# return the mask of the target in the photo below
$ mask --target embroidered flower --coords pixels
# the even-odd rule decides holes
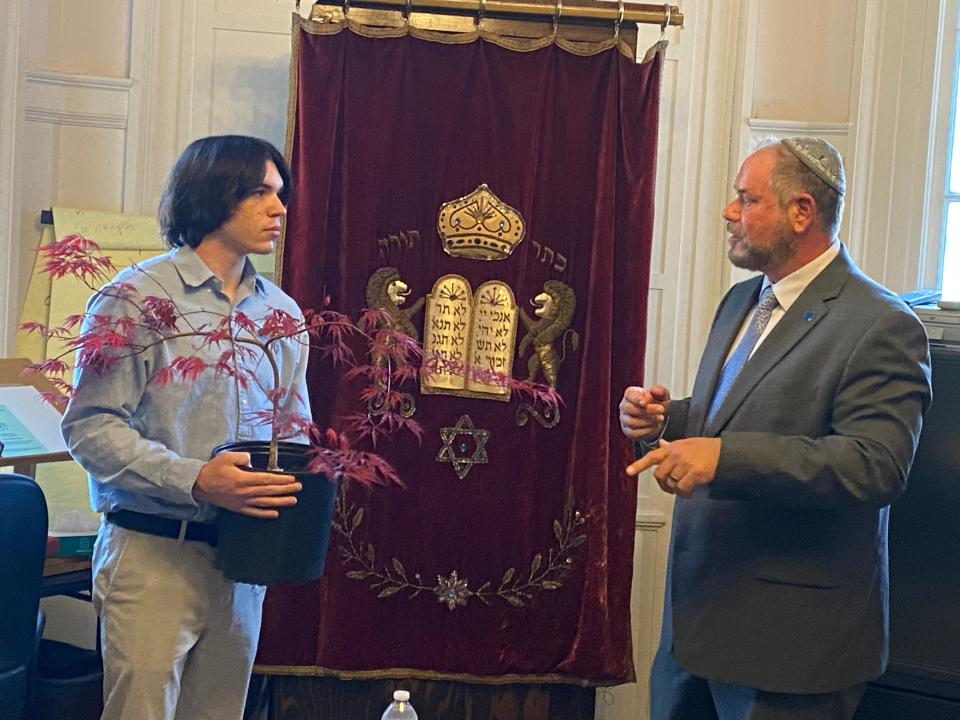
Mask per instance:
[[[433,589],[439,603],[446,604],[449,610],[452,611],[458,606],[466,606],[469,594],[468,589],[468,581],[465,579],[459,579],[456,569],[450,573],[449,579],[438,575],[437,578],[438,585]]]

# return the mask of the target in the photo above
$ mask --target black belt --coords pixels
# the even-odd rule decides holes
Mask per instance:
[[[124,528],[135,531],[153,535],[177,539],[181,538],[182,524],[180,520],[126,510],[121,510],[105,514],[107,521]],[[217,546],[217,527],[213,524],[188,521],[182,539],[189,541],[195,541],[204,542],[212,546]]]

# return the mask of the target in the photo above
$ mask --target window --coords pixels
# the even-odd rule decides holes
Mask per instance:
[[[950,9],[941,44],[942,53],[943,73],[949,80],[949,85],[940,82],[942,101],[948,104],[948,128],[941,132],[939,128],[937,134],[947,138],[946,161],[942,191],[937,203],[941,208],[939,243],[939,286],[945,299],[960,300],[960,103],[958,99],[960,84],[960,19],[956,2],[946,3]]]

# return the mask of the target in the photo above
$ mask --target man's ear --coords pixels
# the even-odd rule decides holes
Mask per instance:
[[[795,233],[800,234],[806,231],[814,224],[816,216],[816,202],[810,193],[800,193],[794,200],[791,207],[790,219]]]

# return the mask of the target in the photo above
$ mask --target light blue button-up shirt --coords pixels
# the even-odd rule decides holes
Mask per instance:
[[[211,521],[217,508],[194,500],[192,490],[199,471],[217,445],[238,440],[270,439],[270,427],[259,423],[252,413],[271,407],[266,394],[274,387],[270,363],[254,345],[238,344],[238,348],[253,348],[253,353],[239,352],[236,361],[254,372],[256,379],[245,386],[234,378],[205,369],[194,382],[178,379],[162,385],[149,383],[156,372],[178,356],[197,356],[211,363],[233,345],[227,342],[203,348],[199,337],[185,337],[161,342],[138,354],[126,357],[101,375],[92,370],[79,370],[75,377],[76,390],[63,417],[61,429],[71,455],[88,472],[92,509],[103,513],[123,509],[185,520]],[[136,286],[140,296],[170,297],[192,326],[214,326],[232,312],[241,312],[257,322],[275,308],[301,319],[302,313],[293,300],[272,283],[257,274],[248,259],[233,307],[222,289],[222,283],[190,247],[180,247],[120,272],[114,281]],[[302,338],[290,338],[272,344],[280,371],[280,387],[291,390],[286,409],[310,417],[305,375],[309,350]],[[129,302],[97,294],[88,303],[87,314],[139,317]],[[186,321],[179,319],[178,331],[187,330]]]

